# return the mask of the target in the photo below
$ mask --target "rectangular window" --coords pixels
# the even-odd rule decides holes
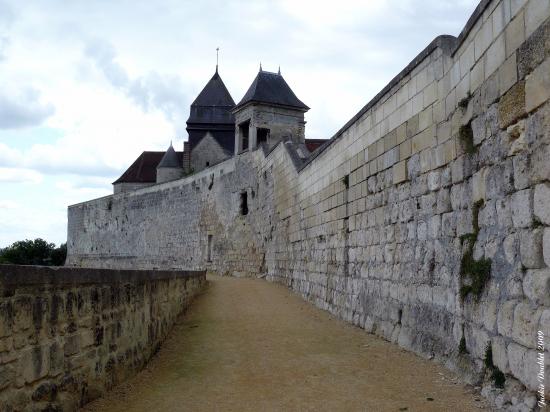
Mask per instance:
[[[242,149],[243,151],[248,149],[249,143],[248,144],[249,138],[249,132],[250,120],[247,120],[239,125],[239,132],[242,144]]]
[[[209,234],[207,237],[208,242],[207,249],[207,261],[210,262],[212,261],[212,240],[213,236]]]
[[[257,128],[257,141],[258,145],[263,142],[267,142],[270,133],[270,129],[264,128]]]
[[[243,215],[247,215],[248,213],[247,194],[246,190],[245,192],[240,193],[240,214]]]

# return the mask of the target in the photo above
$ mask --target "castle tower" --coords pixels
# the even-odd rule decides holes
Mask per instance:
[[[156,183],[162,183],[178,179],[183,176],[183,170],[181,160],[180,160],[171,143],[169,147],[166,152],[157,166],[156,173]]]
[[[305,143],[305,124],[304,115],[310,108],[299,100],[284,79],[280,72],[276,73],[264,71],[260,68],[259,72],[241,101],[235,106],[232,112],[235,116],[235,140],[234,145],[236,154],[248,149],[253,150],[261,144],[266,144],[269,148],[283,139],[290,139],[297,143]]]
[[[231,110],[235,107],[235,103],[220,76],[216,66],[216,72],[190,106],[190,115],[187,121],[187,130],[189,138],[184,150],[189,158],[184,164],[193,165],[195,173],[203,167],[196,168],[198,163],[204,167],[208,163],[212,164],[216,160],[223,160],[209,158],[208,160],[202,161],[208,147],[218,152],[218,157],[226,158],[232,155],[234,150],[234,117]],[[201,144],[202,153],[193,153],[195,149],[206,135],[217,144]]]

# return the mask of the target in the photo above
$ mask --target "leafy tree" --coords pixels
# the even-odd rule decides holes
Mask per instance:
[[[66,257],[66,244],[62,244],[56,248],[54,243],[50,243],[40,238],[33,240],[28,240],[18,241],[7,247],[0,250],[0,263],[9,263],[23,265],[63,265]]]

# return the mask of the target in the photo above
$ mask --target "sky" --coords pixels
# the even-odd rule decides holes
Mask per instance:
[[[165,150],[172,140],[177,150],[182,150],[190,104],[215,72],[217,46],[219,50],[219,73],[236,102],[240,100],[258,72],[260,61],[265,71],[280,71],[297,96],[312,109],[306,114],[306,138],[329,138],[357,112],[439,34],[458,35],[477,4],[478,0],[343,0],[335,1],[305,0],[254,1],[172,0],[141,1],[137,0],[37,0],[21,1],[0,0],[0,248],[16,241],[40,237],[57,244],[67,241],[67,206],[112,193],[112,184],[143,150]]]

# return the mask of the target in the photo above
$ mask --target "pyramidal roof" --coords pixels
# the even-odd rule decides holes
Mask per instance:
[[[166,152],[157,166],[157,168],[168,168],[177,167],[177,168],[181,167],[181,163],[178,158],[178,156],[175,151],[171,143],[169,147]]]
[[[192,106],[227,106],[231,107],[235,106],[235,103],[221,78],[216,68],[216,72],[197,97],[193,102]]]
[[[299,100],[280,73],[274,73],[261,70],[259,72],[241,101],[237,104],[236,108],[241,107],[250,102],[265,103],[292,107],[307,111],[309,107]]]

